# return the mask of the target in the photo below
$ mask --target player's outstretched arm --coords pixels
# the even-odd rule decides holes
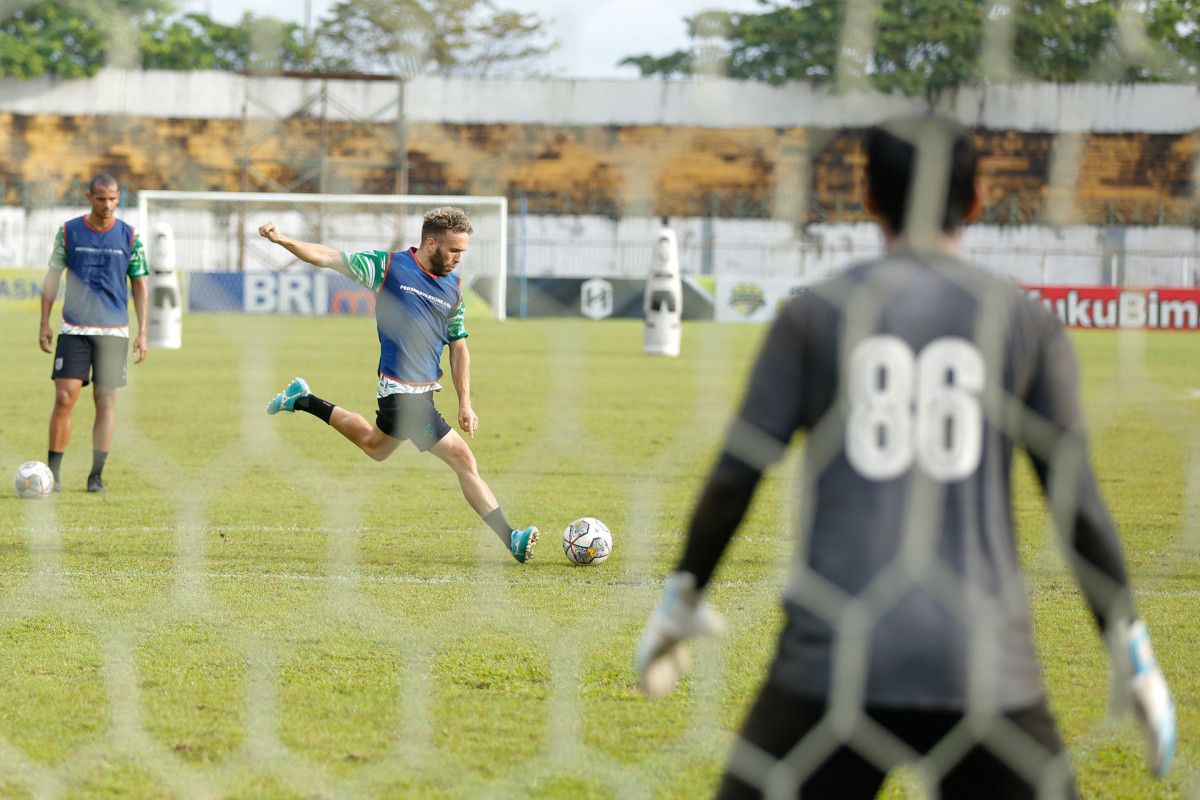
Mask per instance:
[[[269,222],[259,227],[259,235],[269,241],[285,248],[299,259],[317,267],[333,269],[349,275],[341,254],[337,249],[318,243],[305,242],[285,236],[279,232],[275,223]]]

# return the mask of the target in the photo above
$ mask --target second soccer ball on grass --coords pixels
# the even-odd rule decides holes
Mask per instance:
[[[19,496],[25,499],[38,499],[46,497],[53,491],[54,483],[54,477],[49,467],[44,463],[37,461],[27,461],[18,466],[14,474],[14,489]]]
[[[584,517],[573,521],[565,527],[563,538],[563,550],[568,559],[579,565],[597,565],[606,560],[613,551],[613,541],[611,532],[603,522],[591,517]]]

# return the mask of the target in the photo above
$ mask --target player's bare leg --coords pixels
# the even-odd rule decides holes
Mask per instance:
[[[93,384],[94,403],[96,411],[92,434],[93,444],[93,465],[88,477],[87,487],[89,492],[103,492],[105,488],[101,476],[110,447],[115,425],[116,389]]]
[[[519,562],[524,563],[530,559],[538,539],[537,527],[516,530],[508,523],[491,489],[479,474],[476,458],[466,441],[455,431],[451,430],[429,450],[454,470],[459,480],[461,490],[468,503],[493,530]]]
[[[361,415],[339,406],[334,406],[329,419],[328,424],[357,446],[366,454],[377,461],[383,461],[396,451],[401,442],[385,433]]]
[[[458,478],[463,495],[472,508],[483,518],[499,505],[490,488],[479,474],[476,459],[468,444],[457,432],[452,430],[448,433],[432,447],[431,451],[453,469]]]
[[[429,449],[456,472],[463,495],[471,506],[497,535],[518,562],[525,563],[530,559],[538,539],[538,529],[532,526],[521,530],[511,528],[489,486],[480,477],[473,452],[459,434],[451,430]],[[304,379],[297,377],[272,399],[267,407],[267,413],[272,415],[282,412],[305,411],[324,421],[375,460],[382,461],[394,452],[403,441],[385,433],[361,415],[314,396]]]
[[[387,458],[398,448],[400,441],[386,434],[361,415],[338,406],[313,395],[307,382],[298,376],[271,400],[267,408],[267,413],[272,415],[282,412],[306,411],[327,423],[374,460],[381,461]]]
[[[82,379],[59,378],[54,380],[55,386],[55,399],[49,426],[49,448],[48,463],[54,475],[56,491],[60,485],[60,470],[62,455],[69,441],[72,430],[72,414],[82,388]]]
[[[55,400],[50,423],[49,441],[50,449],[59,452],[63,451],[67,445],[72,431],[72,414],[82,387],[82,381],[78,379],[60,379],[55,379]]]
[[[116,389],[104,387],[94,384],[94,400],[96,412],[93,428],[93,448],[107,452],[110,448],[115,426]]]

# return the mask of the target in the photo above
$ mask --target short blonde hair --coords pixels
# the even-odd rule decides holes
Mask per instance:
[[[469,219],[465,211],[461,208],[449,206],[442,206],[429,211],[424,215],[421,233],[421,242],[424,243],[430,236],[439,239],[447,232],[472,234],[473,230]]]

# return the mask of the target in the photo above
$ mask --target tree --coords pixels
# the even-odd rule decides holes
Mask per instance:
[[[845,0],[805,0],[788,5],[759,0],[767,10],[761,13],[710,11],[685,19],[689,39],[712,46],[713,31],[723,31],[726,52],[719,71],[729,77],[765,81],[776,85],[794,79],[824,84],[835,77],[840,35],[846,12]],[[682,76],[696,73],[694,53],[696,49],[678,50],[663,56],[638,55],[625,58],[618,64],[638,67],[642,75]]]
[[[1167,54],[1175,59],[1174,68],[1185,75],[1195,78],[1200,68],[1200,0],[1163,0],[1153,4],[1147,13],[1147,33],[1152,42],[1161,43]]]
[[[160,16],[152,18],[142,25],[140,41],[143,68],[182,70],[208,69],[236,71],[257,71],[299,70],[306,68],[306,43],[302,26],[267,17],[259,17],[247,12],[237,25],[224,25],[205,14],[191,13],[178,17]]]
[[[319,52],[328,68],[406,76],[424,73],[476,76],[530,70],[537,59],[554,49],[554,44],[547,40],[546,24],[539,16],[498,8],[489,0],[342,0],[320,21],[316,39]]]
[[[45,75],[67,78],[91,76],[110,61],[126,59],[132,48],[125,46],[136,43],[136,22],[146,13],[170,9],[170,0],[114,0],[101,4],[79,0],[64,2],[53,0],[19,3],[0,19],[0,75],[27,78]]]
[[[978,55],[981,46],[983,14],[978,0],[886,0],[881,4],[875,50],[871,58],[871,82],[883,92],[898,91],[911,96],[923,96],[931,100],[948,89],[978,82]],[[930,31],[938,32],[936,36],[929,36]]]
[[[1063,83],[1077,82],[1087,78],[1104,66],[1100,56],[1109,55],[1119,58],[1115,44],[1117,12],[1112,3],[1104,2],[1082,4],[1060,0],[1026,0],[1023,12],[1016,20],[1013,47],[1013,60],[1022,66],[1024,73],[1041,80]],[[1118,77],[1113,74],[1101,77]]]
[[[689,51],[677,50],[662,56],[654,56],[647,54],[626,57],[619,62],[618,66],[635,66],[643,76],[659,75],[665,77],[690,75],[694,73],[693,60],[693,54]]]
[[[1085,80],[1162,80],[1196,75],[1200,64],[1200,0],[1145,0],[1143,16],[1122,17],[1123,10],[1132,7],[1118,0],[1015,0],[1008,6],[988,0],[879,0],[870,52],[858,54],[865,78],[877,89],[927,97],[931,100],[953,87],[1016,79],[1070,82]],[[764,12],[708,12],[685,20],[690,40],[702,44],[697,21],[718,13],[725,18],[723,73],[731,77],[780,83],[794,79],[826,84],[836,78],[848,4],[841,0],[760,0]],[[996,14],[1011,21],[1011,54],[1004,76],[986,74],[980,62],[987,23]],[[647,54],[629,56],[618,63],[638,68],[642,75],[678,76],[695,74],[695,47],[659,56]],[[1145,41],[1139,41],[1138,25],[1123,25],[1128,21],[1141,24]]]
[[[807,5],[778,6],[763,14],[734,16],[729,27],[731,44],[729,62],[733,77],[766,80],[776,84],[789,80],[804,80],[819,83],[831,82],[836,74],[839,36],[845,21],[846,4],[840,0],[815,0]],[[806,53],[805,58],[795,58],[792,54],[798,51]]]
[[[135,67],[171,69],[265,70],[300,69],[306,66],[304,33],[300,25],[246,13],[237,25],[224,25],[201,13],[174,15],[172,0],[110,0],[104,3],[43,1],[21,4],[0,21],[0,75],[29,78],[47,74],[62,78],[88,77],[110,62]]]

